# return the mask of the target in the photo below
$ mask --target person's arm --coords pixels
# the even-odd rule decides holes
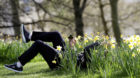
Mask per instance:
[[[73,47],[76,43],[76,41],[71,34],[68,38],[69,40],[69,44],[70,48],[74,48]]]

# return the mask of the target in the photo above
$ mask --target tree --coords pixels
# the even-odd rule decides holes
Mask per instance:
[[[19,1],[17,0],[10,0],[10,2],[12,9],[12,21],[14,29],[15,35],[16,36],[20,37],[20,22],[18,10],[19,5]]]
[[[119,45],[120,45],[121,39],[120,34],[121,36],[121,34],[118,22],[118,13],[117,8],[118,0],[110,0],[111,12],[112,21],[112,25],[114,33],[114,35],[118,44]]]
[[[83,0],[82,4],[80,7],[81,0],[73,0],[74,11],[75,19],[75,25],[76,35],[78,36],[79,35],[83,36],[84,34],[83,27],[84,29],[83,16],[83,12],[85,8],[87,0]]]
[[[104,12],[103,7],[104,9],[104,5],[102,4],[102,0],[98,0],[99,4],[100,13],[102,21],[104,28],[105,35],[109,35],[108,32],[109,31],[107,27],[107,23],[105,19]]]

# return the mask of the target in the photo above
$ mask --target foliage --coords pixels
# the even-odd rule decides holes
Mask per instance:
[[[19,41],[8,41],[0,40],[0,63],[11,63],[16,61],[19,56],[31,46],[32,42],[26,44],[21,42],[21,40]],[[33,61],[37,61],[35,60],[39,61],[42,60],[41,56],[36,57]]]
[[[66,50],[65,56],[61,56],[61,62],[62,68],[61,68],[55,71],[59,71],[72,74],[72,77],[80,77],[83,75],[89,76],[87,77],[89,78],[94,77],[98,78],[103,77],[107,78],[122,77],[139,77],[140,71],[140,57],[139,59],[140,53],[140,36],[136,35],[126,37],[120,36],[123,38],[123,42],[121,42],[121,47],[117,46],[117,44],[113,37],[110,37],[102,35],[98,33],[95,35],[92,34],[90,35],[85,34],[85,38],[84,41],[81,41],[81,37],[79,36],[75,38],[76,42],[76,45],[72,47],[74,48],[72,49],[68,48],[68,40],[66,37],[65,39],[67,47]],[[18,56],[31,46],[32,42],[27,44],[21,43],[21,41],[14,41],[10,43],[11,42],[3,42],[1,39],[0,44],[0,56],[1,62],[8,62],[15,61]],[[97,41],[102,45],[97,48],[98,49],[91,49],[91,55],[92,55],[90,59],[92,63],[88,63],[88,67],[89,68],[85,69],[76,68],[76,62],[77,58],[76,57],[78,53],[83,51],[84,47],[94,42],[98,42]],[[42,61],[42,56],[41,58],[40,55],[33,60],[37,61]],[[61,50],[61,46],[59,46],[58,49]],[[83,73],[82,74],[82,75],[79,74]],[[26,71],[28,71],[27,69]]]

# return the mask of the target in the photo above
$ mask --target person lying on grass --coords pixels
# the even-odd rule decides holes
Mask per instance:
[[[51,69],[55,69],[61,67],[61,62],[60,62],[61,60],[59,56],[60,52],[61,54],[65,54],[66,50],[65,52],[66,45],[62,37],[59,32],[37,32],[33,31],[32,33],[29,33],[25,28],[23,24],[22,23],[21,28],[22,38],[23,42],[27,43],[27,42],[31,41],[35,41],[34,42],[30,48],[25,51],[22,55],[18,57],[18,61],[13,64],[8,65],[4,65],[5,67],[6,68],[13,71],[18,72],[22,72],[23,70],[23,66],[29,62],[31,60],[39,53],[41,54],[47,63],[48,65]],[[88,56],[92,55],[90,53],[90,49],[94,49],[95,47],[99,46],[99,43],[97,42],[95,43],[93,43],[85,47],[83,53],[81,53],[76,57],[78,58],[77,61],[77,66],[80,66],[80,68],[87,68],[87,64],[88,60],[87,54]],[[74,39],[71,34],[71,36],[69,36],[69,42],[71,48],[75,43],[75,40]],[[60,51],[56,50],[57,46],[61,46],[62,47],[62,51]],[[43,43],[46,42],[51,42],[53,43],[53,47],[50,46],[50,45]],[[54,64],[54,60],[56,60],[55,62]]]

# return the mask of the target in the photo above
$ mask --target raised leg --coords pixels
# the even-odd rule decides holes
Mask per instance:
[[[33,41],[39,40],[47,42],[52,42],[53,44],[54,49],[55,48],[59,45],[62,47],[62,51],[64,51],[65,45],[65,43],[62,37],[59,32],[33,32],[31,38],[32,42]]]

